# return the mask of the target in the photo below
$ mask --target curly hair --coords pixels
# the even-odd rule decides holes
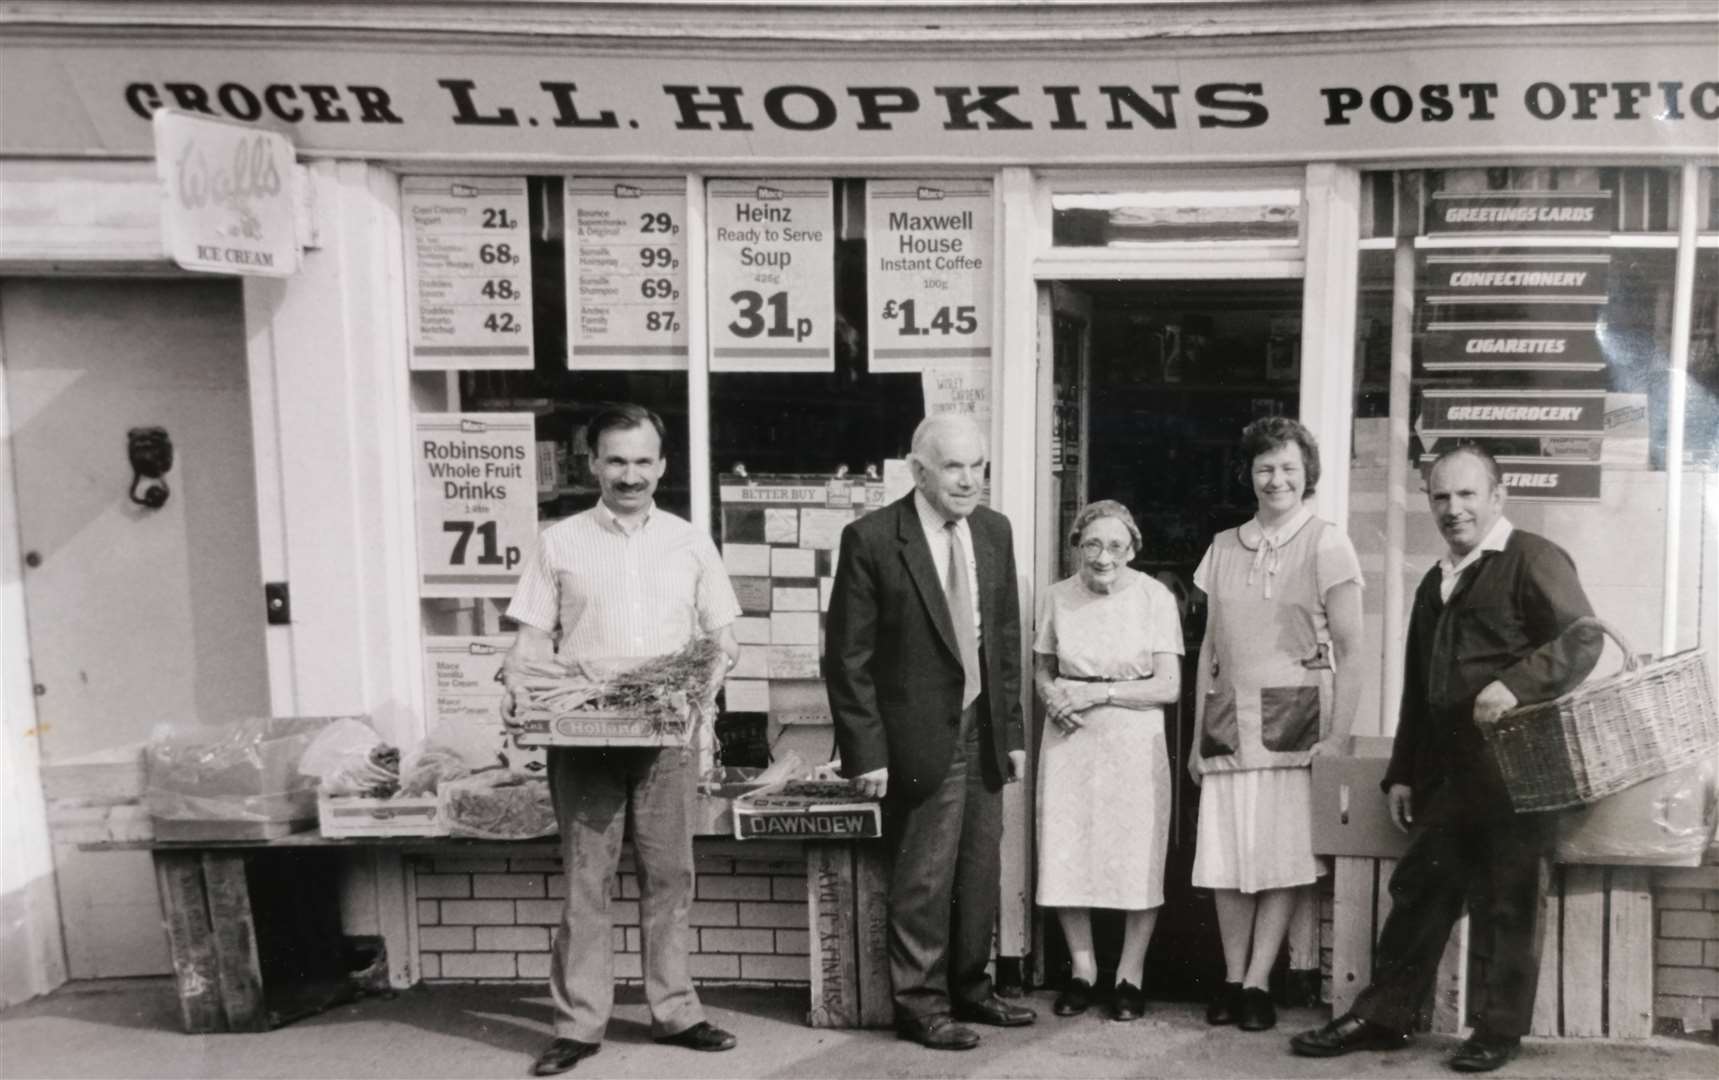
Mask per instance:
[[[1251,472],[1252,464],[1258,457],[1292,443],[1300,447],[1305,477],[1303,499],[1310,498],[1315,494],[1321,473],[1320,455],[1317,443],[1311,432],[1298,421],[1281,416],[1260,418],[1248,424],[1242,432],[1240,445],[1247,472]]]
[[[1069,533],[1068,540],[1070,547],[1078,547],[1085,529],[1098,519],[1107,517],[1117,520],[1127,529],[1136,553],[1143,548],[1142,537],[1134,519],[1129,510],[1118,501],[1105,499],[1092,502],[1085,506],[1077,515]]]

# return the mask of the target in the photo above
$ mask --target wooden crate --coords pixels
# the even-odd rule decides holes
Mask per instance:
[[[346,975],[340,918],[336,855],[325,851],[155,850],[154,857],[184,1029],[188,1034],[266,1031],[351,999],[357,992]]]
[[[683,746],[688,742],[697,723],[689,723],[678,733],[660,733],[648,718],[636,714],[599,711],[580,711],[553,715],[531,710],[521,710],[520,717],[522,726],[513,739],[517,746],[524,747],[650,747]]]
[[[887,870],[882,846],[864,841],[856,843],[811,843],[806,845],[808,914],[813,950],[810,969],[811,997],[808,1025],[827,1028],[889,1027],[894,1022],[886,939],[887,917]]]
[[[1555,866],[1545,902],[1541,965],[1531,1034],[1538,1036],[1644,1039],[1652,1034],[1654,944],[1650,869],[1641,867]],[[1332,943],[1332,1014],[1346,1013],[1372,976],[1375,941],[1389,911],[1388,881],[1395,860],[1340,856],[1334,860]],[[1469,1030],[1470,983],[1478,974],[1478,958],[1470,957],[1467,915],[1458,922],[1441,963],[1425,1028],[1439,1033],[1462,1034]]]

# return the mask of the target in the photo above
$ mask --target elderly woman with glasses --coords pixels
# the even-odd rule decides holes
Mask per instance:
[[[1107,499],[1086,506],[1077,517],[1069,537],[1078,559],[1078,573],[1050,587],[1041,598],[1036,622],[1034,679],[1049,721],[1039,753],[1037,903],[1056,908],[1072,959],[1072,976],[1053,1006],[1059,1016],[1075,1015],[1089,1008],[1097,975],[1089,912],[1094,906],[1125,911],[1125,934],[1111,1001],[1113,1019],[1135,1020],[1144,1012],[1143,973],[1145,955],[1163,893],[1171,801],[1170,770],[1165,738],[1163,707],[1178,701],[1182,634],[1177,601],[1164,585],[1127,565],[1141,548],[1140,532],[1127,508]]]
[[[1311,847],[1311,758],[1342,752],[1359,703],[1358,654],[1362,634],[1361,569],[1353,546],[1340,528],[1314,516],[1306,501],[1316,490],[1321,468],[1317,444],[1309,431],[1294,419],[1272,417],[1253,421],[1241,433],[1241,458],[1248,466],[1258,511],[1250,521],[1216,536],[1195,573],[1194,582],[1209,598],[1208,618],[1197,670],[1196,751],[1188,757],[1193,779],[1202,785],[1192,884],[1213,890],[1226,969],[1225,983],[1207,1008],[1208,1023],[1262,1032],[1277,1022],[1266,984],[1285,937],[1299,888],[1312,884],[1322,869]]]

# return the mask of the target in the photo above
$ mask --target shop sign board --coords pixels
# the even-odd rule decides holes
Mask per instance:
[[[1426,233],[1530,232],[1540,235],[1551,233],[1611,233],[1616,225],[1611,191],[1518,191],[1489,192],[1434,192],[1428,202]]]
[[[414,416],[414,465],[416,476],[420,594],[427,597],[508,597],[519,580],[522,562],[536,543],[538,529],[533,415],[529,413],[424,413]]]
[[[1462,322],[1434,320],[1418,340],[1422,367],[1429,372],[1540,372],[1544,371],[1595,372],[1604,370],[1607,364],[1599,344],[1596,322],[1526,322],[1522,321]]]
[[[1504,486],[1513,500],[1576,502],[1595,502],[1601,499],[1602,462],[1540,457],[1497,455]],[[1430,467],[1437,454],[1424,454],[1421,459],[1423,468]]]
[[[907,56],[863,43],[782,45],[738,39],[606,47],[572,38],[449,35],[433,48],[403,48],[393,42],[295,40],[280,27],[212,35],[193,27],[150,34],[10,35],[0,45],[0,153],[46,155],[147,154],[151,109],[167,105],[224,116],[289,134],[303,152],[335,157],[577,161],[583,163],[695,162],[750,169],[845,160],[1127,165],[1208,162],[1406,160],[1592,151],[1606,157],[1712,153],[1719,94],[1713,59],[1719,38],[1710,22],[1701,26],[1626,25],[1501,29],[1483,41],[1466,32],[1286,39],[1281,35],[1078,45],[1048,51],[972,42],[926,43]],[[1603,206],[1562,198],[1507,208],[1495,201],[1452,203],[1434,231],[1512,228],[1607,230]],[[1496,210],[1531,210],[1531,221]]]
[[[1526,297],[1547,300],[1555,299],[1568,304],[1604,304],[1608,296],[1609,255],[1604,253],[1535,253],[1531,252],[1450,254],[1430,252],[1423,256],[1421,274],[1428,304],[1508,304]]]
[[[527,183],[523,177],[405,176],[400,183],[406,254],[410,367],[414,370],[531,369],[534,365],[534,348]]]
[[[676,179],[570,177],[566,180],[564,210],[567,255],[568,369],[684,370],[687,366],[686,184]]]
[[[990,358],[993,339],[993,191],[989,180],[868,180],[866,213],[869,370],[873,373],[911,372],[942,363],[970,364]]]
[[[828,180],[713,180],[707,185],[708,297],[711,371],[828,372],[834,370],[834,240],[833,183]]]
[[[177,264],[186,270],[245,276],[289,277],[297,271],[300,259],[297,227],[294,147],[287,136],[241,123],[161,108],[152,121],[157,172],[163,184],[163,226],[165,246]]]
[[[1604,435],[1605,390],[1452,390],[1427,388],[1422,391],[1421,434],[1426,437],[1540,437],[1560,435]]]

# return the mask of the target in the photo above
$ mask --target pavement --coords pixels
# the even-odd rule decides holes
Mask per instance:
[[[602,1051],[567,1075],[622,1078],[1244,1077],[1452,1077],[1441,1061],[1456,1045],[1454,1038],[1423,1036],[1410,1049],[1324,1060],[1299,1059],[1287,1054],[1287,1035],[1324,1021],[1325,1010],[1285,1010],[1275,1032],[1256,1034],[1207,1027],[1196,1004],[1154,1002],[1145,1019],[1124,1025],[1107,1020],[1098,1011],[1070,1020],[1050,1015],[1051,993],[1031,995],[1041,1020],[1021,1029],[986,1029],[979,1049],[958,1053],[929,1051],[898,1040],[888,1031],[822,1031],[805,1026],[806,990],[715,988],[702,991],[711,1021],[738,1034],[740,1046],[726,1053],[702,1054],[651,1043],[646,1009],[638,989],[625,987]],[[518,984],[421,986],[390,997],[371,997],[268,1033],[188,1037],[180,1032],[175,991],[167,978],[81,982],[0,1013],[0,1078],[356,1078],[523,1077],[550,1035],[551,1006],[544,988]],[[1521,1056],[1496,1074],[1501,1077],[1719,1078],[1719,1051],[1709,1039],[1657,1038],[1643,1041],[1527,1040]]]

